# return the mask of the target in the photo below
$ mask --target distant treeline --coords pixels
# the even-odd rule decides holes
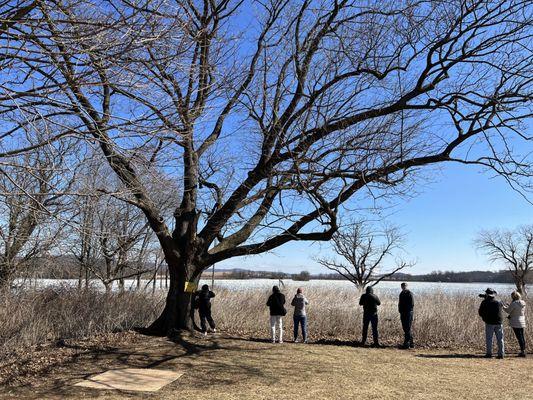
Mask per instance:
[[[496,283],[514,283],[510,271],[502,270],[499,271],[436,271],[426,274],[416,274],[398,273],[386,280],[393,281],[447,282],[457,283],[471,283],[475,282]],[[20,272],[19,276],[62,279],[75,279],[79,277],[79,267],[73,257],[62,256],[58,257],[39,258],[28,264]],[[299,281],[318,280],[343,280],[343,277],[335,273],[328,273],[312,274],[307,271],[302,271],[298,273],[287,273],[279,271],[254,271],[245,269],[236,268],[232,269],[215,269],[215,279],[291,279]],[[129,275],[135,271],[150,270],[151,264],[134,268],[125,268],[124,274]],[[166,266],[162,264],[157,275],[164,275],[166,271]],[[212,270],[204,271],[204,278],[210,277]],[[142,273],[142,277],[147,278],[151,276],[152,272]],[[97,269],[104,269],[103,261],[96,266]],[[533,284],[533,275],[528,282]],[[95,278],[94,274],[90,274],[90,278]]]
[[[460,272],[452,271],[435,271],[428,274],[419,274],[419,275],[403,273],[398,273],[386,280],[391,281],[409,281],[432,282],[469,283],[479,282],[490,283],[514,283],[513,278],[510,272],[506,270],[498,271],[464,271]],[[290,279],[302,281],[321,279],[319,280],[343,280],[344,278],[337,273],[314,274],[304,271],[295,274],[291,274],[278,271],[253,271],[242,269],[217,270],[216,277],[219,279]],[[205,273],[209,274],[210,270]]]
[[[400,281],[402,280],[411,281],[434,282],[472,283],[476,282],[495,283],[514,283],[514,282],[511,272],[507,270],[501,270],[499,271],[435,271],[428,274],[418,275],[414,275],[402,273],[395,274],[390,280]],[[531,276],[529,283],[533,280]]]

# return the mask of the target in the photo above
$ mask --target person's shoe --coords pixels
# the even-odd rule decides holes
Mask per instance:
[[[277,342],[275,341],[277,340],[273,339],[270,341],[274,344]]]
[[[279,343],[282,344],[283,342],[282,338],[281,340],[280,338]]]
[[[409,346],[405,344],[402,345],[398,347],[401,349],[405,349],[403,350],[409,349]]]
[[[303,341],[304,344],[308,344],[308,340],[307,339]],[[524,356],[525,358],[525,355]]]
[[[295,338],[294,341],[294,343],[299,343],[299,339],[297,338]]]
[[[370,347],[374,348],[378,348],[381,347],[379,343],[373,343]]]
[[[504,359],[504,355],[499,355],[498,354],[497,359]]]
[[[524,352],[520,352],[519,354],[518,352],[518,357],[526,358],[526,353]]]
[[[212,333],[217,333],[217,331],[214,327],[212,330]]]
[[[414,349],[414,347],[415,347],[413,343],[412,342],[409,346],[410,349]]]
[[[206,330],[205,332],[202,333],[204,337],[207,337],[208,334]]]
[[[486,354],[485,353],[484,358],[492,358],[492,354]]]

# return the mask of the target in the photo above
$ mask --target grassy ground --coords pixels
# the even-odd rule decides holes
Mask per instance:
[[[393,348],[375,349],[355,347],[343,342],[317,343],[308,345],[288,343],[274,345],[260,340],[232,338],[222,335],[205,339],[186,335],[173,342],[166,339],[146,337],[126,332],[120,339],[99,344],[81,341],[65,343],[63,347],[65,354],[38,371],[29,374],[19,373],[16,379],[0,387],[0,399],[82,399],[86,398],[115,399],[289,399],[448,399],[533,399],[533,381],[530,374],[533,367],[533,358],[521,359],[511,356],[502,360],[480,358],[481,354],[458,354],[447,351],[417,350],[404,351]],[[111,369],[127,367],[135,368],[146,367],[186,371],[181,378],[154,394],[142,394],[130,392],[102,391],[71,386],[85,377]]]

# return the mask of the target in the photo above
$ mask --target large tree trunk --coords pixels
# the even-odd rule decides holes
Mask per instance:
[[[5,261],[0,261],[0,290],[5,290],[10,288],[13,283],[15,274],[14,273],[15,268],[11,262],[3,260]]]
[[[165,308],[161,314],[147,329],[149,334],[164,336],[180,330],[193,330],[195,326],[193,317],[192,300],[194,293],[185,291],[185,286],[186,282],[191,282],[197,287],[200,276],[194,274],[195,269],[194,265],[174,264],[176,265],[168,264],[170,279],[169,288],[167,294]]]

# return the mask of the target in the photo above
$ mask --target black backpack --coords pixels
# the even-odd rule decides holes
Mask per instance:
[[[198,294],[199,293],[195,293],[192,302],[192,308],[195,309],[199,309],[200,304],[200,300]]]

